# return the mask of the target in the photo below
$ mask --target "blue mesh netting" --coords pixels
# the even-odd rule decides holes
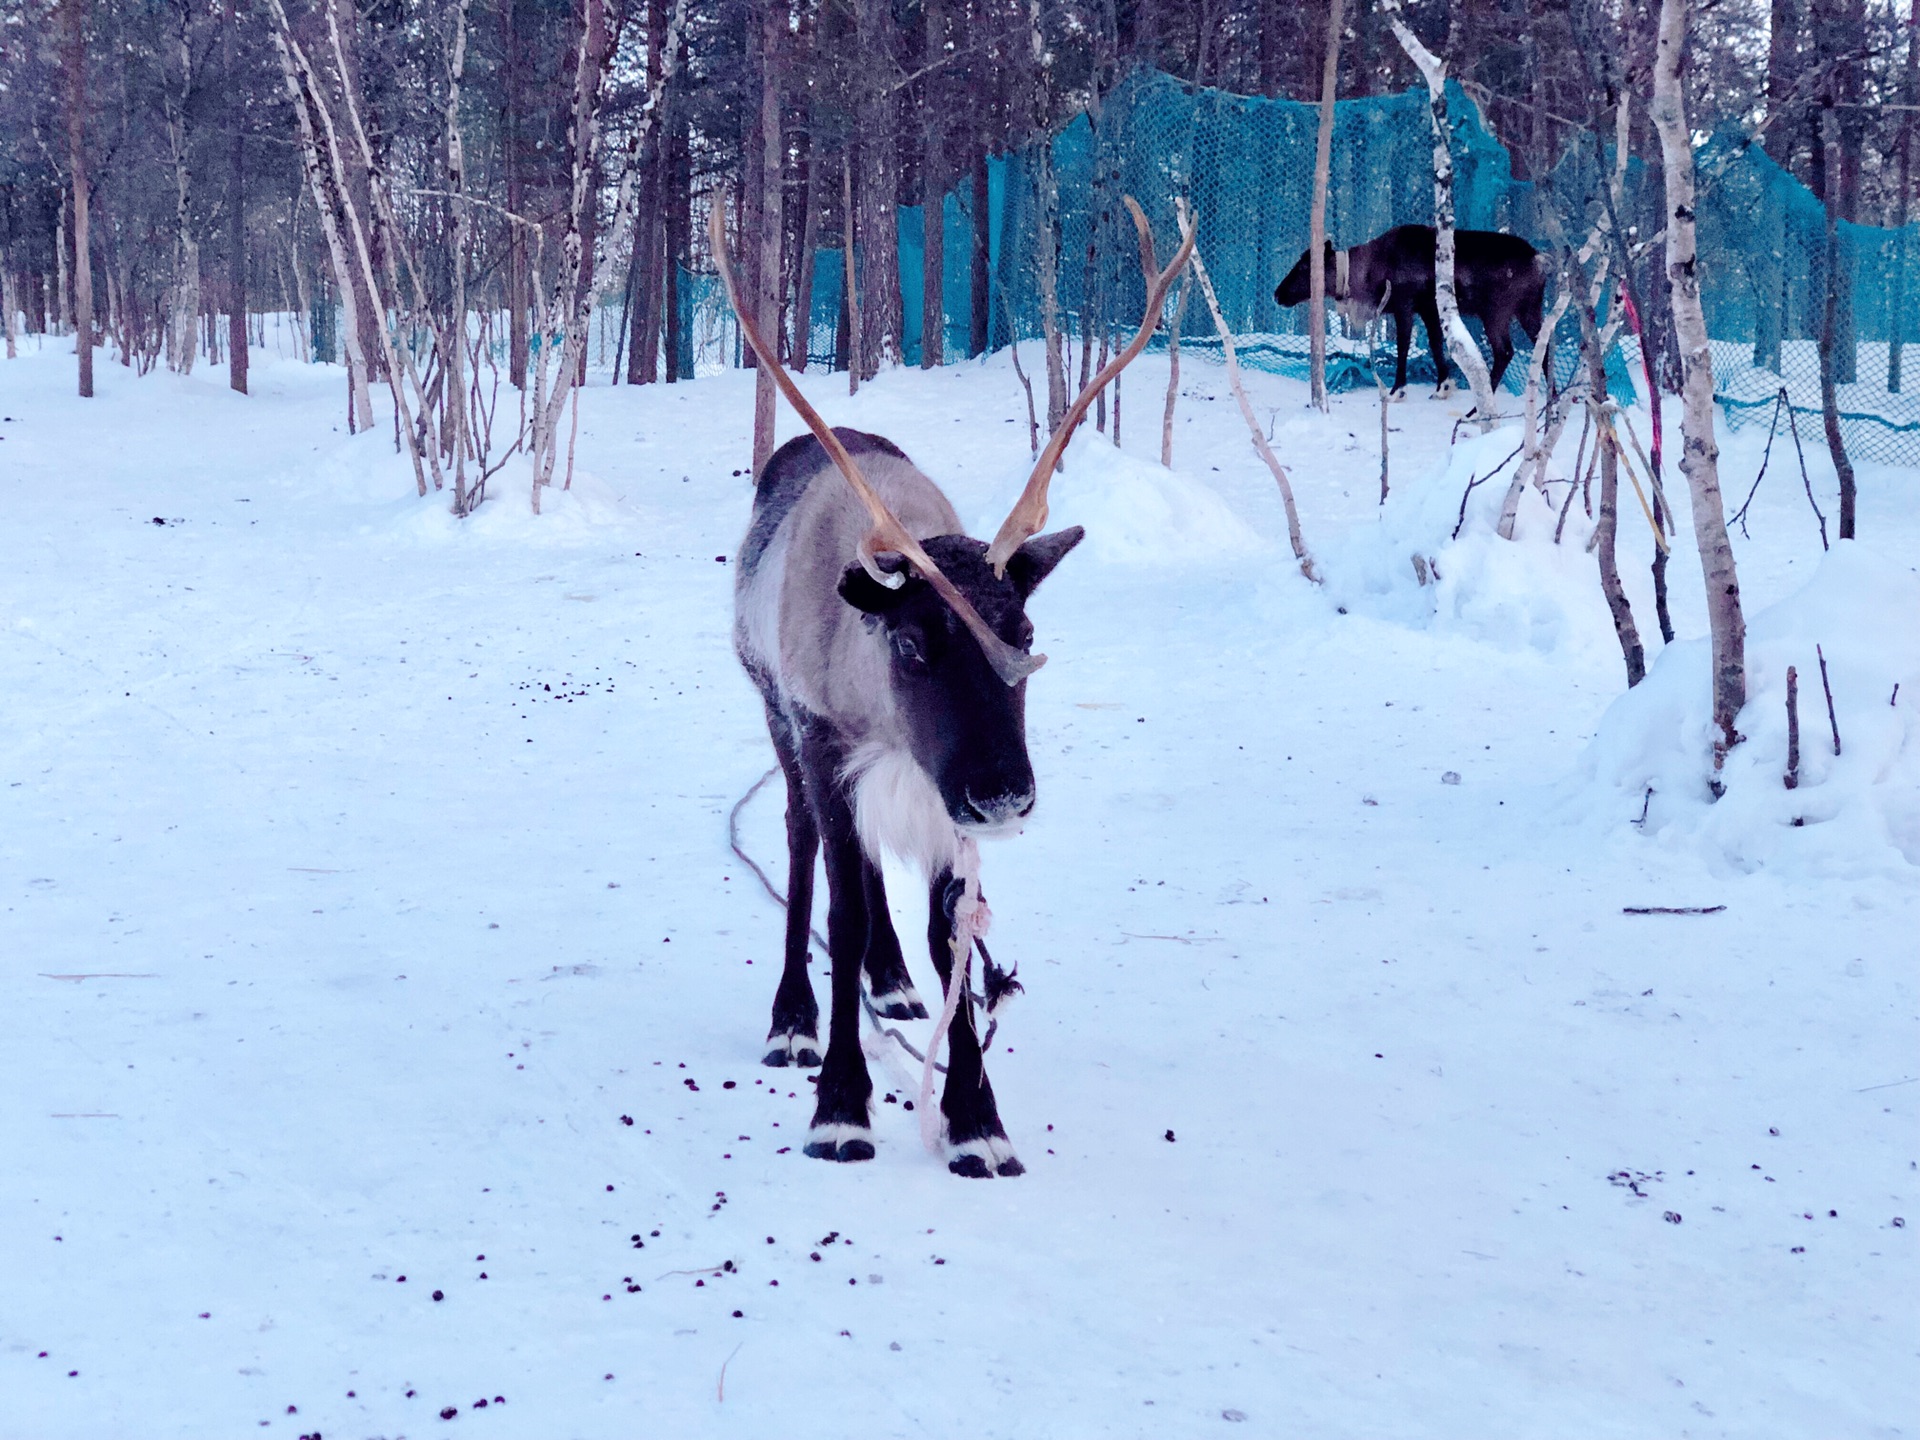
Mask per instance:
[[[1164,255],[1176,235],[1174,196],[1185,195],[1199,220],[1199,242],[1244,364],[1304,378],[1307,368],[1306,310],[1277,307],[1272,289],[1307,246],[1318,107],[1198,88],[1143,69],[1054,135],[1044,156],[1036,145],[989,161],[990,348],[1041,334],[1035,181],[1046,159],[1059,191],[1058,305],[1062,324],[1077,341],[1084,325],[1129,334],[1144,300],[1135,243],[1119,197],[1134,196],[1152,221]],[[1730,426],[1765,421],[1782,386],[1797,412],[1820,415],[1819,347],[1827,273],[1827,238],[1820,202],[1755,146],[1718,135],[1697,152],[1702,295],[1713,346],[1716,392]],[[1905,382],[1902,346],[1916,328],[1907,298],[1920,294],[1920,225],[1895,230],[1839,225],[1835,373],[1843,434],[1855,458],[1920,464],[1920,399]],[[1352,246],[1400,223],[1432,222],[1432,140],[1425,91],[1337,103],[1326,224],[1335,246]],[[1461,90],[1449,85],[1458,226],[1509,231],[1549,250],[1557,233],[1579,244],[1600,216],[1608,156],[1597,138],[1571,148],[1543,184],[1514,180],[1510,157]],[[946,356],[966,354],[974,216],[966,189],[944,199]],[[1338,317],[1331,321],[1329,384],[1346,389],[1392,373],[1391,322],[1369,336],[1349,334]],[[898,219],[907,360],[919,358],[924,258],[922,210],[904,206]],[[832,361],[844,282],[840,251],[817,251],[809,357]],[[1664,208],[1656,172],[1630,163],[1621,223],[1653,236]],[[1578,360],[1579,328],[1570,314],[1554,338],[1555,372],[1564,384]],[[1638,377],[1637,348],[1629,336],[1609,359],[1610,389],[1629,394],[1628,368]],[[1219,348],[1197,295],[1188,307],[1182,345]],[[1423,330],[1410,349],[1410,380],[1434,382]],[[1505,383],[1517,393],[1525,370],[1517,359]]]

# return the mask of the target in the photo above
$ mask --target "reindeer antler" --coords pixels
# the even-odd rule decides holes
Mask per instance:
[[[1138,231],[1143,271],[1148,282],[1144,320],[1132,341],[1099,371],[1073,402],[1043,448],[1023,492],[997,534],[986,558],[1000,575],[1015,550],[1044,526],[1048,514],[1047,489],[1060,457],[1097,395],[1144,349],[1159,323],[1163,304],[1172,283],[1192,255],[1197,227],[1190,223],[1185,228],[1180,248],[1164,270],[1157,268],[1152,232],[1144,213],[1130,195],[1122,198]]]
[[[837,466],[871,516],[874,528],[859,546],[858,557],[865,570],[881,585],[895,589],[905,581],[901,575],[882,570],[874,557],[883,550],[901,554],[918,570],[970,631],[998,676],[1011,687],[1045,664],[1046,655],[1030,655],[1008,644],[997,635],[874,491],[841,441],[807,400],[758,331],[757,326],[740,302],[725,240],[725,202],[722,192],[715,190],[710,199],[709,238],[723,284],[745,339],[761,364]]]

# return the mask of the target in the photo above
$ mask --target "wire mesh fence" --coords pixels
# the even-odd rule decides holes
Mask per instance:
[[[1175,241],[1175,197],[1186,197],[1198,219],[1199,241],[1243,364],[1304,378],[1308,370],[1306,307],[1279,307],[1273,289],[1307,247],[1318,107],[1194,87],[1162,73],[1140,70],[1040,146],[991,159],[986,216],[973,215],[970,186],[943,198],[945,356],[966,355],[971,321],[970,260],[977,223],[987,227],[991,277],[986,332],[991,350],[1043,333],[1038,256],[1041,187],[1057,183],[1056,303],[1059,326],[1074,340],[1132,330],[1145,300],[1136,244],[1120,198],[1130,194],[1144,207],[1164,250]],[[1843,436],[1854,459],[1920,465],[1920,376],[1905,375],[1920,291],[1920,226],[1886,229],[1842,223],[1830,231],[1820,201],[1744,136],[1715,135],[1697,153],[1702,297],[1712,341],[1716,395],[1730,428],[1766,422],[1779,390],[1818,434],[1829,269],[1835,275],[1830,363]],[[1457,224],[1461,229],[1508,230],[1547,251],[1583,241],[1606,212],[1611,145],[1596,135],[1577,137],[1542,181],[1516,180],[1511,157],[1462,90],[1449,85]],[[1425,91],[1336,103],[1327,214],[1327,236],[1340,249],[1433,216],[1432,131]],[[1330,322],[1329,385],[1366,388],[1393,373],[1391,320],[1355,333],[1336,315]],[[806,347],[811,363],[833,364],[843,313],[845,262],[839,249],[817,251]],[[906,360],[919,359],[925,251],[922,208],[902,207],[898,227]],[[1657,171],[1629,162],[1617,220],[1630,239],[1658,237],[1664,208]],[[1608,359],[1609,387],[1624,396],[1640,373],[1639,346],[1626,334]],[[1570,313],[1553,339],[1555,377],[1565,384],[1578,361],[1579,325]],[[722,302],[705,277],[688,276],[682,290],[691,317]],[[1410,383],[1437,381],[1422,334],[1409,354]],[[1191,307],[1182,345],[1218,350],[1210,329]],[[1660,272],[1660,245],[1638,266],[1643,283]],[[1504,383],[1517,394],[1526,368],[1516,361]]]

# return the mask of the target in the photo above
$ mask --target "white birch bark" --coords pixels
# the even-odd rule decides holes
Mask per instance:
[[[348,367],[350,425],[357,430],[371,429],[372,415],[366,360],[359,333],[353,273],[341,231],[340,205],[344,200],[337,170],[329,171],[321,154],[316,126],[283,12],[275,0],[276,20],[274,35],[285,81],[301,132],[303,165],[316,206],[343,309],[342,343]]]
[[[1570,409],[1562,403],[1550,406],[1543,426],[1539,408],[1540,395],[1551,348],[1550,338],[1571,302],[1571,287],[1563,282],[1555,303],[1541,329],[1528,367],[1523,428],[1523,455],[1507,490],[1497,528],[1500,539],[1513,540],[1519,504],[1529,480],[1544,491],[1544,473],[1561,433]]]
[[[683,54],[680,39],[685,29],[686,0],[675,0],[662,71],[628,142],[613,218],[603,235],[599,257],[583,255],[583,218],[591,197],[591,178],[600,143],[597,111],[601,80],[612,55],[594,53],[604,37],[604,0],[587,0],[589,23],[584,24],[575,68],[574,107],[571,141],[572,189],[561,259],[541,315],[542,341],[536,378],[529,451],[533,469],[532,507],[538,514],[541,488],[550,483],[558,458],[559,424],[584,352],[588,316],[597,297],[610,283],[618,257],[625,251],[637,204],[640,161],[647,137],[658,120],[665,88],[673,80]],[[583,266],[589,267],[590,284],[579,284]],[[556,370],[552,352],[560,347]]]
[[[176,240],[174,273],[167,334],[168,366],[182,375],[191,375],[197,356],[197,320],[200,308],[199,244],[191,233],[190,186],[185,135],[185,108],[191,92],[191,60],[186,15],[183,10],[176,53],[181,67],[181,87],[177,100],[169,95],[166,114],[170,153],[174,171],[176,208]]]
[[[1400,45],[1423,75],[1428,91],[1434,138],[1435,227],[1436,231],[1435,283],[1436,304],[1451,357],[1469,380],[1482,432],[1492,429],[1495,409],[1488,371],[1477,346],[1459,314],[1455,278],[1455,236],[1453,190],[1444,62],[1427,50],[1399,16],[1397,4],[1386,12]],[[1439,388],[1443,394],[1451,387],[1443,375]]]
[[[1715,730],[1714,767],[1717,777],[1728,751],[1741,739],[1734,725],[1745,700],[1744,624],[1735,563],[1727,531],[1717,469],[1711,358],[1700,295],[1695,218],[1695,173],[1681,84],[1687,20],[1687,0],[1662,0],[1655,60],[1652,117],[1661,142],[1667,211],[1666,250],[1675,333],[1682,365],[1683,451],[1680,467],[1689,484],[1695,534],[1705,585],[1712,644],[1712,719]]]
[[[450,62],[446,113],[448,186],[450,191],[451,249],[450,262],[451,318],[442,342],[447,412],[450,423],[455,515],[465,516],[469,509],[465,467],[468,449],[468,399],[465,367],[467,334],[466,265],[469,218],[465,195],[464,149],[459,121],[460,89],[464,71],[469,0],[460,0],[456,7],[455,33]]]
[[[1309,313],[1310,404],[1324,413],[1330,409],[1325,380],[1327,319],[1325,262],[1326,216],[1338,59],[1344,0],[1330,0],[1316,147],[1316,155],[1310,216],[1309,271],[1310,284]]]
[[[1034,176],[1036,207],[1035,233],[1037,278],[1040,295],[1048,396],[1048,428],[1057,428],[1068,406],[1067,378],[1059,320],[1057,258],[1059,215],[1059,187],[1052,163],[1051,138],[1047,128],[1047,98],[1051,91],[1051,54],[1044,41],[1041,0],[1028,0],[1030,71],[1029,117],[1033,133],[1030,143],[1037,163]]]
[[[1197,246],[1190,257],[1192,272],[1208,305],[1221,340],[1229,382],[1244,420],[1248,426],[1254,447],[1274,478],[1283,502],[1291,546],[1305,578],[1318,584],[1320,578],[1304,541],[1289,477],[1268,444],[1241,381],[1232,334]],[[1190,233],[1191,220],[1184,197],[1176,198],[1176,209],[1183,232]]]

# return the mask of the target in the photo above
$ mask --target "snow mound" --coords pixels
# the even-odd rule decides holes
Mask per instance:
[[[1747,702],[1736,725],[1745,738],[1726,759],[1720,800],[1711,795],[1710,646],[1706,639],[1677,642],[1663,651],[1643,682],[1612,703],[1584,755],[1567,800],[1572,808],[1613,827],[1626,819],[1672,847],[1703,852],[1709,861],[1736,870],[1846,876],[1920,866],[1920,620],[1920,573],[1852,542],[1838,543],[1803,589],[1749,619],[1746,641]],[[1788,752],[1786,669],[1797,668],[1800,756],[1797,789],[1784,786]],[[1824,649],[1843,750],[1835,754],[1815,645]]]
[[[1211,486],[1192,476],[1122,452],[1093,427],[1084,425],[1067,450],[1064,467],[1055,475],[1049,493],[1048,530],[1079,524],[1088,532],[1080,551],[1105,564],[1170,564],[1213,561],[1266,549],[1268,545]],[[975,519],[972,534],[993,535],[1021,492],[1025,472],[1009,477],[995,489],[993,499]]]
[[[1529,485],[1520,506],[1514,541],[1501,540],[1494,530],[1518,461],[1521,427],[1510,425],[1483,435],[1462,435],[1441,466],[1423,477],[1395,484],[1375,526],[1355,528],[1326,547],[1324,567],[1329,598],[1350,611],[1397,623],[1449,631],[1509,648],[1528,647],[1543,652],[1614,644],[1593,561],[1584,548],[1593,526],[1577,503],[1570,512],[1561,544],[1553,544],[1558,512]],[[1572,467],[1572,442],[1563,433],[1560,460],[1548,473],[1559,476]],[[1556,486],[1550,498],[1558,503],[1567,492]]]

